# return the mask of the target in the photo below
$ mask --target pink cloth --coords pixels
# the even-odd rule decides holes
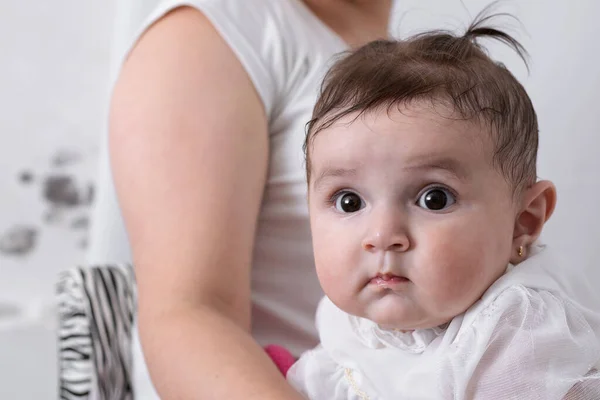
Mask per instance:
[[[280,346],[274,345],[269,345],[265,347],[266,354],[267,353],[273,361],[284,376],[285,378],[290,367],[294,364],[296,360],[294,356],[286,349]]]

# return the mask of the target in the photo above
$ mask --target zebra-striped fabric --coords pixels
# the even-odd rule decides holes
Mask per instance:
[[[57,292],[59,307],[59,380],[60,398],[64,400],[133,400],[133,391],[131,380],[132,363],[131,348],[131,339],[134,314],[136,307],[136,291],[133,270],[128,264],[124,266],[99,266],[87,268],[79,267],[61,273],[57,286]]]

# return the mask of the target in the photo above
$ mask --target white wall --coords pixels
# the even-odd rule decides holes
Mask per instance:
[[[558,203],[556,211],[543,234],[543,239],[571,263],[566,268],[586,268],[593,283],[600,282],[600,272],[595,251],[600,239],[600,213],[595,202],[600,198],[600,89],[600,25],[598,21],[600,2],[593,0],[521,0],[500,2],[497,11],[511,12],[519,18],[523,26],[508,21],[510,30],[531,54],[530,75],[516,54],[505,46],[491,42],[488,47],[493,57],[505,63],[526,87],[537,111],[540,127],[539,177],[554,181],[558,190]],[[488,4],[490,0],[398,0],[396,16],[401,22],[396,28],[401,36],[428,28],[464,28],[478,12]]]
[[[104,129],[108,90],[108,66],[114,7],[111,0],[95,1],[58,0],[52,1],[0,1],[0,399],[56,399],[56,367],[53,298],[57,272],[83,261],[87,231],[86,224],[89,208],[89,187],[93,184],[97,162],[98,135]],[[30,177],[29,184],[22,181],[23,172]],[[44,194],[47,187],[51,189],[51,193]]]

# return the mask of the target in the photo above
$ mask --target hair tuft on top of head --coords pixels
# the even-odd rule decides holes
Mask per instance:
[[[463,37],[469,40],[475,45],[481,48],[476,39],[483,38],[493,39],[503,43],[514,50],[522,60],[529,73],[529,54],[519,41],[503,31],[489,24],[493,20],[503,18],[501,17],[512,19],[520,23],[520,21],[512,14],[503,12],[493,13],[499,1],[496,1],[487,6],[477,14],[474,20],[467,29]]]
[[[462,36],[448,31],[433,31],[423,32],[403,40],[377,40],[347,53],[334,64],[325,76],[312,118],[308,123],[304,146],[307,176],[310,181],[310,143],[318,133],[348,115],[358,117],[367,112],[383,108],[389,111],[395,106],[427,102],[433,106],[441,105],[452,111],[452,117],[479,124],[484,132],[490,136],[493,148],[492,163],[514,187],[516,192],[534,183],[537,178],[536,171],[538,140],[538,121],[533,105],[525,89],[504,65],[490,58],[480,39],[491,39],[499,41],[514,49],[527,65],[528,54],[523,46],[509,34],[490,24],[492,20],[501,17],[517,18],[505,13],[491,13],[497,1],[479,13]]]

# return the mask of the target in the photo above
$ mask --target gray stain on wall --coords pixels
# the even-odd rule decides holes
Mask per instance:
[[[6,303],[0,303],[0,320],[4,320],[8,319],[13,318],[21,314],[21,310],[16,304]]]
[[[37,242],[38,232],[36,228],[29,226],[19,226],[19,225],[11,228],[3,234],[0,234],[0,253],[3,254],[17,256],[23,256],[29,254],[34,248]]]
[[[80,154],[74,151],[62,149],[56,152],[52,158],[51,162],[54,167],[62,167],[66,166],[80,162],[82,158]]]
[[[45,212],[45,213],[43,217],[44,222],[48,224],[49,225],[55,225],[61,223],[64,219],[64,213],[61,208],[55,207],[54,207]]]
[[[83,229],[87,229],[89,225],[89,217],[86,216],[82,216],[75,219],[71,222],[71,228],[75,230]]]
[[[26,171],[22,171],[19,175],[19,181],[23,184],[29,184],[33,181],[34,177],[32,173],[30,171],[24,170]]]
[[[87,201],[88,205],[91,205],[93,203],[95,194],[95,187],[93,184],[89,184],[87,190]]]
[[[72,167],[78,168],[78,164],[85,160],[81,153],[66,149],[58,149],[50,159],[50,171],[46,174],[38,174],[30,168],[24,168],[15,176],[22,187],[33,185],[41,190],[42,197],[48,207],[39,220],[42,225],[49,226],[62,227],[85,234],[89,228],[89,208],[93,202],[95,193],[94,183],[88,182],[82,183],[72,174],[67,172]],[[37,227],[24,223],[15,225],[4,232],[0,230],[0,256],[25,256],[34,250],[41,234]],[[76,244],[79,248],[84,249],[88,246],[88,240],[84,235]],[[72,215],[76,213],[80,215]]]
[[[83,193],[76,183],[73,177],[68,175],[50,175],[44,181],[44,186],[43,190],[44,198],[54,206],[61,207],[75,207],[87,203],[87,193]]]

